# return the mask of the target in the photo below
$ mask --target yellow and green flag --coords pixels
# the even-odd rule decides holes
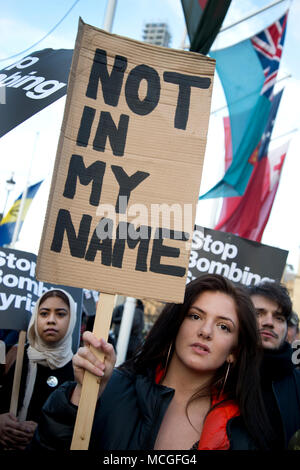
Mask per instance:
[[[7,245],[11,243],[13,236],[20,209],[23,193],[17,198],[8,212],[3,218],[0,223],[0,246]],[[43,180],[41,181],[27,188],[27,191],[25,203],[23,207],[22,215],[21,219],[20,230],[27,213],[33,198],[37,192]]]

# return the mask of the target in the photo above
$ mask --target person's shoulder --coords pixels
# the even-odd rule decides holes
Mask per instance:
[[[121,397],[130,390],[135,388],[136,376],[135,374],[123,369],[115,368],[113,371],[112,375],[106,386],[102,396],[101,397],[102,403],[104,399],[106,402],[110,402],[112,398],[114,401],[116,396]]]
[[[109,383],[110,383],[114,385],[122,386],[121,385],[125,387],[137,383],[135,382],[146,381],[153,382],[153,378],[148,370],[144,373],[137,373],[134,371],[129,369],[129,368],[122,367],[120,368],[115,368],[112,376]]]
[[[118,381],[130,382],[135,381],[136,377],[136,374],[128,369],[122,368],[114,368],[113,372],[112,377],[113,380]]]

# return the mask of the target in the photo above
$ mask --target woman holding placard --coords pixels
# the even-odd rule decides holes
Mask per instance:
[[[11,393],[14,374],[14,366],[7,373],[0,391],[0,448],[23,450],[30,442],[38,422],[42,406],[48,397],[59,385],[68,380],[73,380],[72,353],[72,335],[76,321],[76,306],[72,297],[66,292],[60,289],[52,289],[43,294],[36,303],[27,331],[28,345],[24,356],[19,397],[19,405],[16,417],[10,410]]]
[[[87,370],[101,378],[98,404],[96,409],[89,449],[94,450],[123,450],[236,449],[267,449],[271,432],[261,397],[258,372],[259,368],[260,351],[255,312],[248,294],[219,275],[205,275],[189,283],[186,288],[184,304],[167,304],[138,351],[133,357],[118,368],[114,370],[115,357],[113,347],[103,340],[99,340],[89,331],[85,335],[86,346],[80,349],[73,359],[76,382],[65,384],[53,393],[45,405],[43,415],[32,443],[32,449],[70,449],[73,426],[80,397],[84,371]],[[102,363],[89,351],[88,344],[105,353],[106,360]]]

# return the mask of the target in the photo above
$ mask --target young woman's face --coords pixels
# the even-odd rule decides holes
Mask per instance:
[[[215,372],[226,360],[233,363],[234,357],[233,352],[238,343],[239,322],[234,301],[231,297],[221,292],[214,292],[206,291],[198,296],[191,306],[179,330],[175,344],[175,355],[179,361],[187,367],[196,371]]]
[[[61,298],[57,297],[49,297],[39,305],[38,313],[37,318],[37,330],[40,336],[44,342],[55,343],[62,339],[65,335],[67,331],[70,319],[70,313],[69,308],[65,302]]]

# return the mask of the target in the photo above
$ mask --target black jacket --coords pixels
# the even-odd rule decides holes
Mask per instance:
[[[95,451],[104,450],[153,450],[158,432],[163,418],[169,404],[174,394],[174,390],[164,386],[156,384],[151,376],[139,375],[135,376],[120,370],[114,370],[112,377],[98,403],[96,409],[94,422],[91,435],[89,450]],[[43,414],[29,450],[69,450],[76,416],[77,408],[68,401],[75,384],[70,382],[65,384],[55,391],[47,401],[43,409]],[[243,426],[241,418],[237,417],[228,422],[227,428],[232,449],[253,449],[253,445]]]
[[[274,450],[283,449],[287,449],[292,436],[300,429],[300,372],[292,362],[292,355],[293,351],[289,343],[285,342],[281,348],[276,350],[265,350],[262,364],[261,375],[262,388],[264,401],[271,424],[276,433],[273,445]]]
[[[63,367],[58,369],[51,369],[48,367],[37,364],[37,373],[34,387],[27,414],[27,420],[38,422],[43,405],[50,394],[57,388],[66,381],[74,379],[72,360]],[[15,367],[14,363],[3,380],[2,386],[0,389],[0,413],[5,413],[9,412]],[[25,350],[23,362],[20,387],[18,403],[18,413],[23,403],[25,392],[29,360],[26,352],[28,345]],[[53,381],[48,381],[49,377],[55,377],[57,380],[57,384],[53,383]]]

